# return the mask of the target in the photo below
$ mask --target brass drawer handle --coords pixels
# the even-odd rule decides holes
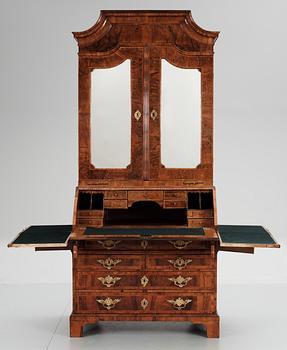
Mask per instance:
[[[98,277],[98,280],[102,282],[103,285],[109,288],[112,286],[114,286],[117,281],[121,280],[121,278],[119,277],[113,277],[109,275],[105,277]]]
[[[136,121],[139,121],[141,117],[141,113],[138,109],[134,114],[134,119],[135,117]]]
[[[173,267],[179,270],[183,269],[184,268],[193,261],[191,260],[193,259],[188,259],[178,258],[175,260],[168,260],[169,263],[173,265]]]
[[[156,119],[158,115],[157,111],[153,109],[151,112],[151,115],[150,115],[153,120],[155,120]]]
[[[147,299],[144,298],[143,300],[142,298],[141,305],[143,309],[144,310],[145,310],[149,303]]]
[[[107,299],[97,299],[98,304],[99,303],[108,310],[109,310],[115,307],[115,305],[121,301],[121,299],[112,299],[109,297],[105,298]]]
[[[174,283],[174,285],[180,288],[182,288],[186,286],[188,282],[192,280],[192,277],[187,277],[185,278],[181,276],[179,276],[175,278],[168,278],[168,280]]]
[[[172,300],[167,300],[168,302],[172,304],[175,309],[180,310],[185,309],[188,304],[192,302],[192,299],[185,299],[185,300],[180,297],[176,298],[178,299]]]
[[[113,249],[116,245],[120,243],[122,241],[109,240],[106,240],[102,241],[96,241],[100,244],[106,249],[108,250]]]
[[[141,284],[143,287],[147,287],[145,286],[147,285],[149,281],[148,277],[144,275],[141,279]]]
[[[193,241],[180,240],[177,240],[173,241],[169,241],[169,243],[173,245],[176,249],[183,249],[190,245],[192,242]]]
[[[109,270],[116,266],[116,265],[122,261],[121,259],[115,259],[115,260],[111,258],[108,258],[104,260],[100,259],[96,261],[101,264],[101,265],[107,269],[109,269]]]

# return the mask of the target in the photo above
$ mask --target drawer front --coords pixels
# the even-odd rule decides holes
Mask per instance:
[[[210,227],[214,225],[214,220],[212,219],[192,219],[188,218],[188,227],[198,228],[199,227]]]
[[[165,200],[164,203],[164,207],[167,208],[185,208],[186,206],[186,201],[184,200]]]
[[[135,251],[160,251],[164,250],[175,251],[183,251],[187,250],[195,252],[198,250],[198,254],[203,250],[210,250],[210,242],[205,241],[182,239],[159,240],[149,239],[137,239],[133,240],[121,239],[111,238],[113,239],[108,239],[85,242],[85,248],[91,250],[104,250],[109,251],[114,250],[123,251],[128,250]]]
[[[214,293],[197,293],[195,292],[183,293],[179,291],[178,293],[164,293],[155,297],[155,302],[153,306],[153,311],[160,313],[172,313],[181,314],[188,313],[192,314],[201,313],[212,313],[216,312],[216,298]]]
[[[106,191],[104,195],[104,198],[107,199],[127,199],[127,191],[123,191],[119,190],[120,191],[114,190],[110,190],[112,191]]]
[[[147,249],[152,250],[168,250],[176,252],[177,251],[193,250],[194,251],[199,250],[199,254],[202,250],[210,249],[210,243],[206,241],[193,240],[187,239],[171,239],[169,240],[152,240],[148,242],[148,246]]]
[[[128,194],[128,200],[132,201],[139,200],[163,200],[163,191],[129,191]]]
[[[213,210],[211,209],[208,209],[204,210],[188,210],[187,212],[187,216],[190,218],[213,218]]]
[[[189,271],[201,269],[214,269],[214,259],[208,256],[200,255],[169,255],[161,256],[155,255],[151,255],[146,257],[146,265],[148,270],[163,271]]]
[[[106,255],[84,254],[79,254],[76,260],[76,269],[81,269],[111,271],[119,271],[117,270],[131,271],[142,270],[144,267],[144,256],[128,255]]]
[[[198,293],[194,292],[186,293],[165,293],[154,295],[151,293],[134,293],[127,295],[126,293],[114,292],[94,292],[84,293],[80,292],[75,295],[75,312],[87,313],[91,313],[95,312],[100,313],[154,313],[182,314],[213,313],[216,311],[216,298],[214,293]]]
[[[184,200],[186,199],[186,195],[185,191],[165,191],[164,194],[164,199],[167,200]]]
[[[147,272],[136,273],[130,272],[120,272],[112,271],[108,272],[100,271],[102,272],[94,271],[77,271],[75,277],[75,287],[82,290],[87,289],[107,290],[128,289],[159,290],[184,290],[215,290],[215,272],[189,272],[191,273],[183,272],[179,273],[175,272],[163,273],[158,274]]]
[[[104,211],[102,210],[79,210],[77,213],[78,218],[103,218],[104,216]]]
[[[99,227],[103,226],[103,219],[86,218],[78,218],[77,221],[78,225],[89,226]]]
[[[104,202],[104,207],[107,208],[127,208],[127,200],[121,199],[105,199]]]

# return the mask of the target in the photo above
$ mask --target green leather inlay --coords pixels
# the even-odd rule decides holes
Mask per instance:
[[[43,225],[39,226],[31,226],[22,232],[15,240],[12,244],[39,244],[60,243],[65,243],[72,230],[72,225]]]
[[[221,238],[222,243],[227,244],[225,243],[255,244],[277,244],[274,240],[270,235],[268,231],[267,231],[261,226],[251,226],[229,225],[220,225],[217,227]]]

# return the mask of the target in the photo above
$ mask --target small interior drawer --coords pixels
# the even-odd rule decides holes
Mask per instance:
[[[213,209],[208,209],[198,210],[192,209],[194,210],[188,210],[187,213],[188,218],[213,218],[214,214],[213,213]]]
[[[203,219],[205,218],[199,219],[201,218],[192,219],[188,218],[188,227],[194,228],[205,227],[210,227],[214,225],[214,220],[212,218],[208,219]]]
[[[105,193],[104,198],[107,199],[127,199],[127,191],[117,190],[113,190],[109,191],[105,191]]]
[[[185,208],[186,206],[186,201],[184,200],[165,200],[164,203],[164,208]]]
[[[186,192],[184,191],[165,191],[164,194],[164,199],[171,200],[175,200],[173,199],[180,200],[185,200],[186,198]]]
[[[137,200],[162,200],[163,198],[163,191],[153,191],[149,190],[145,191],[144,190],[140,191],[129,191],[128,194],[128,199],[132,201]]]
[[[104,207],[107,208],[127,208],[127,200],[123,199],[105,199],[104,202]]]

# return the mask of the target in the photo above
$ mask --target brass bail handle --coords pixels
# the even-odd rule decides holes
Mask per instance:
[[[157,118],[158,114],[156,110],[154,108],[151,112],[150,116],[152,120],[155,120]]]

